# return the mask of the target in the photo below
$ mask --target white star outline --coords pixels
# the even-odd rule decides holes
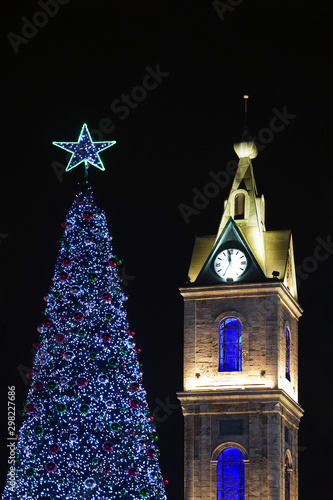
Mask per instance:
[[[57,146],[73,154],[72,155],[66,168],[66,172],[74,168],[83,162],[85,163],[85,167],[88,168],[88,163],[103,171],[106,170],[98,152],[100,152],[114,145],[116,141],[97,142],[93,142],[88,128],[87,124],[83,124],[79,137],[78,142],[53,142],[53,145]]]

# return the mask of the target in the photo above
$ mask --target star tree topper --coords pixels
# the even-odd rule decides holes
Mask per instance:
[[[90,164],[101,170],[106,170],[98,153],[110,147],[116,143],[116,141],[98,142],[93,142],[87,126],[85,123],[81,130],[78,142],[53,142],[53,144],[70,152],[72,155],[66,169],[68,171],[77,166],[83,162],[85,163],[85,169],[86,173]]]

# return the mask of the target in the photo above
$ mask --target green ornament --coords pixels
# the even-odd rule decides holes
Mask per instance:
[[[83,330],[79,330],[78,333],[79,337],[83,338],[86,337],[87,333]]]
[[[31,477],[33,477],[35,474],[35,469],[30,467],[28,468],[27,468],[25,472],[26,476]]]
[[[50,381],[47,385],[47,387],[48,389],[53,391],[54,390],[58,387],[57,382],[55,381]]]
[[[110,429],[115,432],[118,432],[120,429],[120,425],[116,422],[112,422],[110,425]]]
[[[93,464],[98,464],[99,460],[97,458],[93,458],[92,461]]]
[[[125,347],[121,347],[120,350],[121,354],[126,354],[127,352],[127,348]]]
[[[85,404],[82,404],[79,409],[79,411],[83,414],[88,414],[90,410],[90,409],[89,405]]]
[[[125,489],[121,489],[123,490],[119,490],[121,491],[119,492],[121,496],[125,496],[126,494],[126,490]]]
[[[111,321],[113,318],[113,314],[111,313],[106,313],[105,316],[105,320],[107,321]]]
[[[139,492],[139,496],[142,498],[146,498],[149,494],[149,490],[146,488],[140,488]]]
[[[32,488],[28,488],[28,491],[27,489],[28,494],[32,494],[33,490]]]
[[[55,298],[59,298],[61,295],[61,293],[59,292],[54,292],[54,294],[53,294]]]
[[[111,368],[113,368],[117,366],[118,366],[118,361],[115,357],[111,357],[108,359],[108,363]]]
[[[93,273],[88,273],[88,277],[87,275],[89,281],[94,282],[97,280],[97,276],[96,273],[95,273],[91,272]]]
[[[92,352],[90,354],[89,352],[89,357],[91,360],[95,360],[97,357],[96,353]]]
[[[39,436],[43,434],[44,432],[44,430],[42,426],[36,426],[34,429],[34,431],[35,435]]]
[[[58,404],[56,407],[57,411],[60,413],[62,413],[66,412],[67,408],[66,404]]]
[[[156,432],[151,432],[150,434],[150,438],[152,441],[156,441],[158,440],[158,436]]]

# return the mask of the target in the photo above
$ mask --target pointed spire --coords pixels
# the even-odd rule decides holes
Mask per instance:
[[[243,130],[240,142],[234,143],[234,149],[236,153],[239,158],[247,158],[253,159],[258,155],[258,151],[256,146],[254,142],[250,136],[248,130],[247,120],[248,108],[248,101],[249,95],[244,95],[245,112],[245,116]]]

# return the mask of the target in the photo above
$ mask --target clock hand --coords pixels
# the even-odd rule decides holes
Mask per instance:
[[[223,272],[223,277],[224,277],[227,271],[231,264],[230,265],[230,261],[229,263],[224,273]]]

